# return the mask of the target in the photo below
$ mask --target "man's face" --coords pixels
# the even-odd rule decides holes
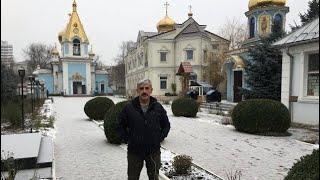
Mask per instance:
[[[139,96],[141,100],[149,100],[151,94],[153,89],[152,90],[152,86],[149,84],[142,84],[144,85],[140,85],[137,90]]]

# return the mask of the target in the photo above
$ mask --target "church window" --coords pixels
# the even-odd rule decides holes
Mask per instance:
[[[186,50],[187,56],[187,60],[193,60],[193,50]]]
[[[160,61],[162,62],[166,62],[167,60],[167,52],[160,52]]]
[[[273,32],[278,32],[278,31],[282,30],[283,20],[282,15],[278,14],[277,13],[274,17],[273,26]]]
[[[161,90],[166,89],[167,89],[167,77],[165,76],[161,76],[160,79],[160,89],[163,89]]]
[[[79,39],[74,39],[73,42],[73,55],[78,56],[80,56],[80,43]]]
[[[250,17],[249,28],[249,38],[253,38],[255,35],[255,19],[253,16],[251,19]]]
[[[308,63],[307,80],[307,96],[319,96],[319,54],[317,53],[313,53],[315,54],[309,54],[308,57]]]

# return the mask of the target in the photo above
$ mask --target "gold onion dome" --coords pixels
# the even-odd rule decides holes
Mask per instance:
[[[167,15],[157,23],[157,26],[158,32],[164,32],[169,31],[174,29],[175,21],[168,16]]]
[[[58,37],[59,43],[60,41],[60,44],[63,39],[65,34],[65,30],[63,30],[59,32]]]
[[[257,7],[267,6],[271,5],[276,6],[285,6],[286,2],[286,0],[250,0],[249,3],[249,10],[251,10]]]
[[[174,25],[176,24],[175,21],[168,16],[168,7],[169,5],[167,1],[164,5],[166,6],[166,14],[164,18],[160,20],[157,24],[157,29],[159,33],[166,32],[174,29]]]
[[[57,49],[56,45],[55,45],[52,51],[52,55],[56,55],[59,56],[59,51]]]

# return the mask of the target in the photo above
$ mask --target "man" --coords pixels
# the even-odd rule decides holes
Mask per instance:
[[[127,104],[118,117],[118,123],[117,131],[119,135],[124,141],[128,143],[128,152],[127,156],[128,164],[128,180],[139,180],[141,169],[142,171],[144,160],[146,163],[147,173],[150,180],[158,180],[159,170],[161,164],[160,149],[160,144],[168,134],[170,128],[170,124],[166,112],[160,103],[158,103],[156,99],[150,96],[152,92],[152,85],[149,79],[141,80],[137,85],[137,92],[139,96],[135,98]]]

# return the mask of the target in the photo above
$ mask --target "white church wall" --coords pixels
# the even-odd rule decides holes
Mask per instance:
[[[306,85],[307,87],[306,81],[307,81],[305,73],[306,73],[306,60],[308,53],[313,52],[319,52],[319,43],[310,43],[308,44],[300,45],[289,48],[289,52],[293,55],[292,81],[292,91],[291,96],[298,96],[298,102],[292,102],[292,122],[299,123],[315,125],[319,125],[319,97],[310,96],[306,96]],[[282,71],[281,98],[281,102],[289,108],[289,96],[290,66],[291,60],[290,62],[290,57],[286,53],[286,49],[283,50]]]

